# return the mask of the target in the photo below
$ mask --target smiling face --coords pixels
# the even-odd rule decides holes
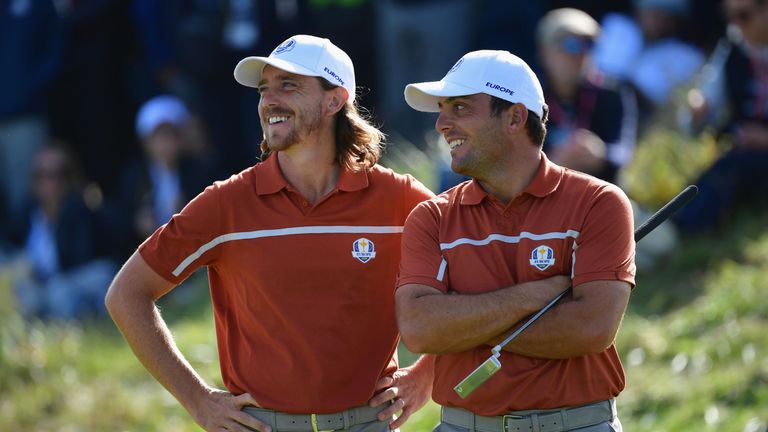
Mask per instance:
[[[323,126],[323,121],[329,118],[325,109],[333,92],[323,89],[318,78],[290,73],[268,65],[263,70],[261,82],[257,85],[260,94],[259,113],[265,141],[271,151],[285,150],[293,146],[305,141]]]
[[[445,139],[449,146],[452,159],[451,169],[458,173],[481,179],[488,173],[509,157],[510,148],[507,139],[504,134],[505,120],[505,114],[494,116],[491,109],[491,96],[482,93],[465,96],[440,98],[438,105],[440,109],[436,125],[436,129]]]

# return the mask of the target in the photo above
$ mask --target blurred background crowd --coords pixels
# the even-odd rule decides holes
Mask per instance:
[[[693,136],[707,130],[729,143],[698,180],[701,196],[675,219],[675,231],[687,234],[718,228],[738,203],[757,197],[766,202],[768,178],[761,172],[768,167],[768,0],[641,0],[609,1],[427,0],[0,0],[0,241],[0,271],[9,273],[20,310],[27,316],[70,319],[103,312],[103,295],[118,266],[145,238],[206,186],[256,163],[261,139],[257,91],[237,85],[232,75],[235,64],[247,55],[265,55],[290,35],[302,33],[328,37],[352,57],[361,94],[359,100],[396,146],[408,144],[434,159],[436,193],[460,181],[431,149],[437,140],[430,116],[413,114],[401,95],[406,83],[438,79],[466,52],[477,49],[506,49],[525,59],[540,76],[551,113],[545,151],[553,161],[621,185],[621,170],[631,162],[638,143],[653,125],[664,124]]]

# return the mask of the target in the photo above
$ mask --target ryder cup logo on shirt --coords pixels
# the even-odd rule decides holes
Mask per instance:
[[[274,49],[274,54],[279,54],[290,51],[294,48],[296,44],[295,40],[291,38],[287,40]]]
[[[352,252],[352,256],[357,259],[363,263],[366,263],[372,259],[376,257],[375,247],[373,242],[370,240],[365,238],[361,238],[354,241],[353,246]]]
[[[553,249],[549,247],[544,245],[540,245],[533,249],[531,255],[530,264],[535,267],[542,271],[555,264],[555,262]]]

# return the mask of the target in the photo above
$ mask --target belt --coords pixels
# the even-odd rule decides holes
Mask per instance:
[[[349,409],[340,413],[324,414],[289,414],[261,408],[249,407],[244,407],[243,411],[268,424],[273,428],[273,432],[321,432],[347,429],[356,425],[378,421],[377,414],[385,408],[383,406],[375,407],[362,406]]]
[[[555,432],[567,431],[612,421],[616,414],[615,400],[611,399],[581,406],[551,410],[515,411],[503,416],[488,417],[477,415],[464,409],[447,407],[442,408],[441,417],[442,421],[459,427],[482,432]]]

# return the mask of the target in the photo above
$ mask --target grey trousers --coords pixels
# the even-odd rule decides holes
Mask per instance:
[[[576,429],[572,429],[569,431],[588,432],[622,432],[623,430],[622,425],[618,417],[614,417],[613,421],[598,424],[583,428]],[[440,422],[433,430],[433,432],[476,432],[466,428],[462,428],[451,424]]]
[[[389,432],[389,421],[373,421],[371,422],[363,423],[351,426],[348,428],[335,430],[334,432]],[[272,423],[272,417],[268,414],[253,410],[246,410],[245,412],[263,422],[270,425],[272,428],[272,432],[284,432],[273,424]],[[397,428],[395,432],[400,431]],[[307,432],[311,432],[311,428],[310,430]]]

